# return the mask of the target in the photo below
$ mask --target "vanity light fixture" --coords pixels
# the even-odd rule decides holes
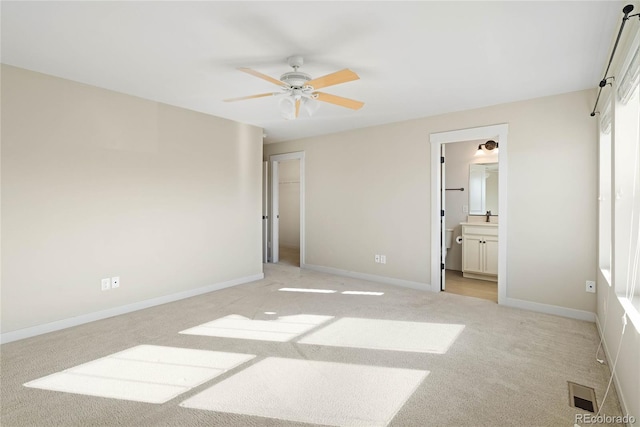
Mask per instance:
[[[484,155],[486,151],[489,151],[495,153],[493,154],[498,154],[499,150],[498,149],[498,144],[497,142],[492,140],[488,140],[487,142],[478,146],[478,150],[476,151],[475,156],[477,156]]]

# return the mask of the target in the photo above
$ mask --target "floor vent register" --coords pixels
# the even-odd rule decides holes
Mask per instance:
[[[593,388],[568,381],[569,397],[570,406],[588,411],[594,414],[597,410],[597,404],[595,392]]]

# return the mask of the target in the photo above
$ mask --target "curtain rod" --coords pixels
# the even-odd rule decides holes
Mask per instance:
[[[631,17],[636,16],[640,16],[640,12],[633,15],[628,15],[634,10],[634,6],[630,4],[625,6],[622,10],[624,14],[618,34],[605,72],[603,78],[599,83],[599,89],[596,101],[593,109],[590,115],[592,117],[596,115],[596,110],[602,90],[607,84],[607,80],[614,78],[612,77],[607,77],[608,73],[614,57],[619,41],[627,20]]]

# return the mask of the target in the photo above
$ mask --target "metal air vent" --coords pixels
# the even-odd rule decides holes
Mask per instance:
[[[569,395],[569,403],[571,407],[579,408],[593,413],[597,413],[597,404],[595,392],[593,388],[588,387],[568,381]]]

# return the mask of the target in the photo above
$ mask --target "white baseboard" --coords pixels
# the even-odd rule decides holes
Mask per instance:
[[[622,410],[622,414],[630,414],[628,407],[626,404],[625,398],[621,388],[619,385],[617,375],[615,371],[613,373],[613,382],[618,398]],[[611,356],[606,342],[603,338],[603,334],[602,327],[600,323],[599,319],[596,314],[596,321],[595,321],[599,335],[602,341],[602,345],[606,358],[607,364],[611,375],[611,367],[610,363],[614,360]],[[626,424],[630,427],[631,427],[631,424]]]
[[[301,268],[324,273],[353,278],[392,285],[410,288],[420,290],[431,291],[431,285],[429,284],[382,276],[345,270],[340,269],[309,264],[302,264]]]
[[[302,264],[301,268],[324,273],[331,274],[365,280],[415,289],[420,290],[432,291],[431,285],[429,284],[388,277],[369,274],[309,264]],[[581,320],[595,322],[595,313],[586,311],[551,305],[511,298],[506,298],[502,305],[517,308]]]
[[[0,344],[7,343],[79,325],[144,309],[184,299],[222,289],[258,280],[265,278],[263,273],[242,277],[190,290],[146,300],[134,303],[82,315],[57,321],[0,334]]]
[[[517,308],[549,314],[586,321],[595,322],[596,317],[595,313],[586,311],[551,305],[529,301],[511,298],[507,297],[502,305],[510,307]]]

